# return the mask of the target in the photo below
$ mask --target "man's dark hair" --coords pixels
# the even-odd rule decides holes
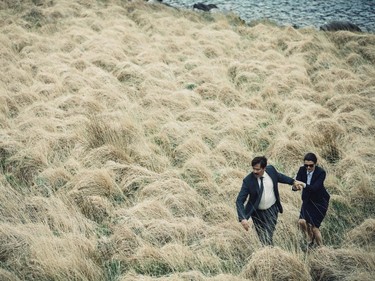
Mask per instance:
[[[264,156],[258,156],[254,158],[251,163],[252,167],[253,167],[259,163],[261,168],[265,168],[267,165],[267,158]]]
[[[304,161],[311,161],[315,163],[316,165],[317,161],[317,158],[315,154],[313,153],[307,153],[304,157]]]

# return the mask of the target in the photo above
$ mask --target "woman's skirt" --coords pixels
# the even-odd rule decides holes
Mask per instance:
[[[322,202],[317,203],[310,200],[306,202],[303,202],[300,213],[300,219],[305,219],[307,223],[308,223],[318,228],[319,228],[327,212],[328,206],[328,201],[324,199]]]

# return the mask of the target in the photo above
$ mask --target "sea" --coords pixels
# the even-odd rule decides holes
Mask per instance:
[[[215,0],[206,1],[192,0],[164,0],[162,2],[178,8],[193,9],[193,5],[197,3],[211,4],[215,4],[220,12],[233,12],[248,23],[259,20],[267,19],[272,21],[281,26],[292,26],[300,28],[307,27],[313,27],[318,29],[323,25],[333,21],[348,21],[360,27],[362,31],[370,33],[375,33],[375,0]]]

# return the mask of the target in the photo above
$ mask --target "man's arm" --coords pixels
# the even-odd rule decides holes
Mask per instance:
[[[238,218],[240,222],[244,219],[248,219],[246,217],[244,204],[246,201],[249,195],[249,192],[247,187],[244,181],[243,181],[241,189],[237,197],[236,202],[236,206],[237,210]]]
[[[292,190],[295,191],[303,189],[304,183],[298,180],[296,180],[290,177],[278,172],[278,182],[281,183],[288,184],[293,186]]]
[[[296,184],[295,183],[295,180],[292,178],[283,174],[278,172],[278,182],[281,183],[292,185]]]
[[[247,219],[246,213],[245,209],[244,204],[248,198],[250,193],[248,188],[244,180],[240,191],[237,198],[236,203],[237,211],[238,215],[238,219],[241,224],[246,231],[248,231],[250,227],[250,220]],[[251,204],[250,202],[247,204]]]

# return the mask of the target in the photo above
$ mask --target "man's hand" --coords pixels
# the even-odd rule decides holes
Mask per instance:
[[[245,219],[244,218],[241,222],[241,224],[246,231],[248,231],[250,226],[249,225],[249,221]]]

